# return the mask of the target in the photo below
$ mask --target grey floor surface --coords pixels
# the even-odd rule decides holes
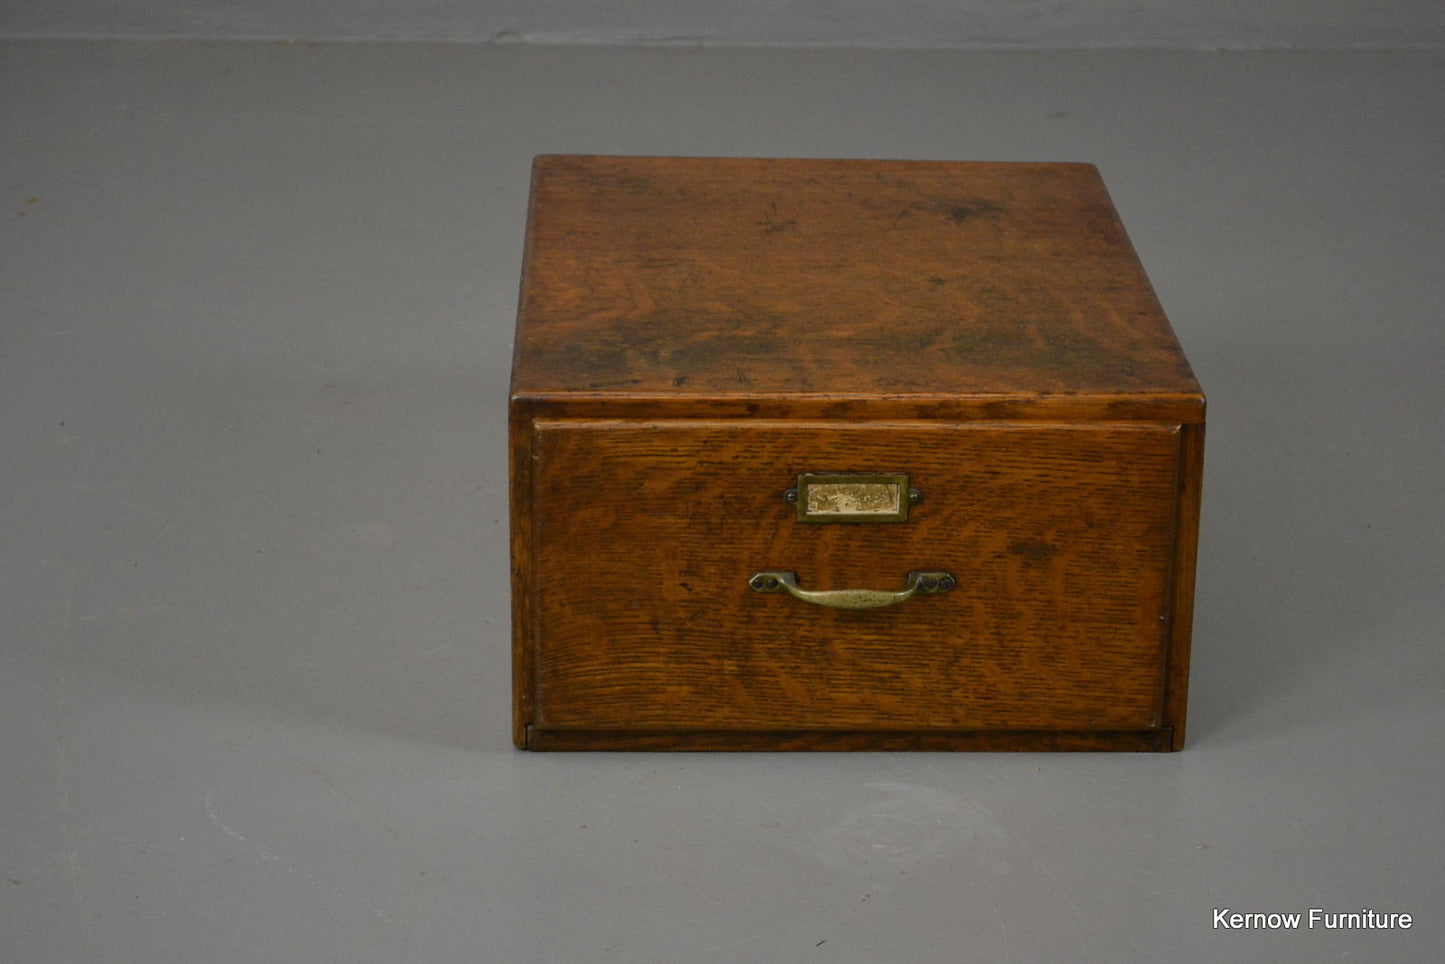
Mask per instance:
[[[1444,955],[1445,503],[1441,370],[1445,368],[1445,53],[1024,53],[35,42],[0,45],[0,961],[1434,961]],[[504,405],[530,156],[542,152],[733,154],[1093,161],[1099,165],[1211,401],[1189,748],[1173,755],[520,754],[509,746]],[[1414,915],[1411,930],[1225,930],[1213,914],[1376,910]]]

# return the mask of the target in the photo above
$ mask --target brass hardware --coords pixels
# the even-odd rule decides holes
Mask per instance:
[[[748,581],[750,588],[759,593],[785,592],[802,601],[831,608],[848,609],[867,609],[899,604],[916,595],[942,594],[956,587],[957,580],[947,571],[912,571],[906,577],[906,588],[900,591],[857,589],[823,590],[805,590],[798,585],[796,573],[789,571],[764,571],[754,574]]]
[[[806,473],[798,476],[796,487],[787,489],[783,494],[784,501],[795,505],[799,523],[883,523],[907,521],[909,506],[922,502],[922,494],[918,489],[909,487],[907,474],[826,474]]]

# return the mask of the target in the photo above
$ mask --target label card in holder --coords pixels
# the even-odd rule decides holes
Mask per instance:
[[[785,500],[796,505],[797,521],[808,523],[882,523],[907,521],[909,505],[921,501],[918,492],[909,488],[907,474],[828,474],[806,473],[799,476],[796,487],[785,492]]]

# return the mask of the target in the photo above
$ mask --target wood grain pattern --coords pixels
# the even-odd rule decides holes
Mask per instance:
[[[511,393],[514,743],[532,749],[1170,749],[1184,740],[1206,403],[1095,171],[1090,165],[551,156],[534,163]],[[803,472],[907,472],[926,499],[899,525],[800,525],[780,495]],[[746,577],[762,569],[794,570],[805,589],[901,589],[908,570],[950,569],[959,588],[885,609],[843,612],[749,590]]]
[[[536,540],[533,528],[533,501],[529,495],[534,491],[532,450],[533,424],[529,419],[513,417],[509,424],[510,548],[511,570],[513,701],[512,739],[518,748],[527,746],[527,727],[533,716],[535,641],[532,582],[534,570],[533,553]]]
[[[1004,728],[1076,730],[1152,729],[1161,726],[1165,632],[1170,601],[1179,427],[1155,424],[1084,425],[907,423],[653,422],[543,421],[536,425],[532,501],[537,530],[532,584],[534,632],[546,645],[535,650],[533,720],[536,729],[863,729],[908,730]],[[800,525],[780,494],[804,472],[906,472],[925,497],[905,525]],[[759,569],[795,569],[806,588],[899,588],[910,569],[949,569],[961,584],[950,593],[880,610],[838,611],[750,591],[745,580]]]
[[[536,159],[513,392],[540,415],[662,418],[676,415],[841,416],[838,405],[850,406],[849,418],[1085,418],[1202,420],[1200,391],[1093,167],[1079,164],[1007,164],[553,156]]]

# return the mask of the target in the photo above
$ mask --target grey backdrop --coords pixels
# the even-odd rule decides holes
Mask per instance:
[[[0,8],[0,36],[31,37],[137,38],[406,39],[556,43],[769,44],[932,47],[1085,47],[1288,48],[1437,47],[1445,42],[1445,8],[1436,0],[1334,0],[1328,3],[1305,0],[1159,0],[776,0],[347,0],[10,0]]]
[[[0,961],[283,961],[1422,961],[1442,959],[1445,501],[1440,376],[1444,364],[1445,56],[1439,50],[1221,53],[383,44],[32,42],[0,43]],[[1172,755],[919,754],[789,755],[520,754],[509,747],[504,407],[529,158],[544,150],[1095,161],[1211,399],[1189,747]],[[1410,931],[1232,931],[1213,926],[1213,911],[1306,912],[1311,908],[1413,913]]]

